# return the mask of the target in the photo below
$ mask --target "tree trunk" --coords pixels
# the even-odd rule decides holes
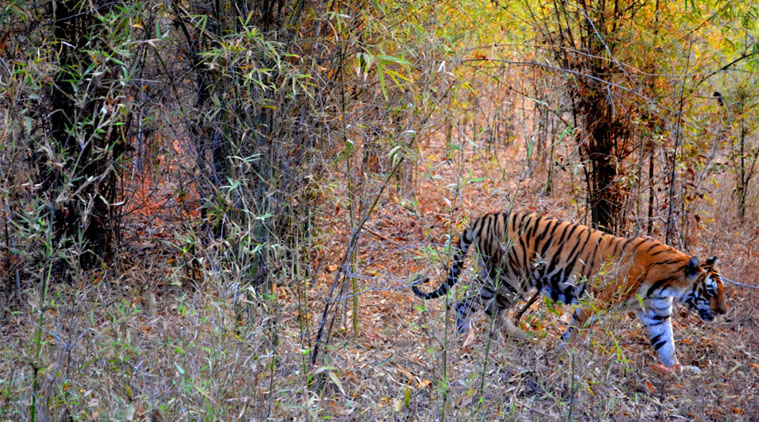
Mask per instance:
[[[50,151],[36,155],[42,193],[51,208],[54,232],[59,246],[68,247],[81,240],[77,245],[82,252],[79,263],[85,268],[90,268],[103,259],[108,259],[112,252],[112,244],[116,231],[110,204],[115,202],[117,193],[116,160],[125,150],[121,135],[128,125],[117,126],[104,124],[116,112],[105,103],[110,94],[110,85],[106,82],[115,80],[114,74],[110,70],[100,77],[83,72],[99,67],[87,50],[107,49],[106,41],[96,34],[97,23],[92,14],[94,10],[89,4],[71,0],[54,2],[53,35],[61,43],[52,94],[52,111],[50,115]],[[99,9],[102,14],[106,5]]]

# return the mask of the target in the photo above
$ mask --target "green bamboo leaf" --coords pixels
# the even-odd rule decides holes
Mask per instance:
[[[381,90],[386,101],[387,99],[388,101],[388,96],[386,91],[384,75],[382,62],[381,60],[377,60],[376,65],[377,63],[377,70],[380,84]]]
[[[396,86],[400,86],[401,84],[398,80],[398,79],[402,79],[408,82],[411,82],[411,80],[399,73],[391,70],[389,69],[385,69],[385,73],[386,72],[388,76],[390,76],[393,80]]]
[[[382,54],[377,56],[377,59],[387,63],[395,63],[403,65],[409,65],[411,64],[407,61],[403,59],[392,56]]]

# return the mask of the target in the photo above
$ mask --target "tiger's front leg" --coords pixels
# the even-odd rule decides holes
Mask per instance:
[[[650,343],[656,352],[662,367],[653,367],[656,371],[665,373],[674,372],[680,372],[684,370],[689,370],[695,372],[700,372],[699,368],[692,366],[684,366],[680,365],[676,357],[671,320],[673,297],[655,297],[645,300],[645,309],[638,311],[638,317],[646,328]]]

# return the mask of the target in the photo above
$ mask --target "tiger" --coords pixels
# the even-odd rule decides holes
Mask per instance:
[[[579,224],[525,212],[498,212],[481,215],[459,237],[445,282],[433,291],[425,293],[417,286],[428,281],[429,277],[421,277],[411,285],[413,292],[424,300],[439,298],[455,286],[464,265],[464,257],[474,243],[480,260],[482,282],[478,294],[454,304],[458,332],[469,330],[469,315],[480,306],[494,319],[529,291],[535,289],[554,301],[577,306],[562,339],[562,345],[595,314],[593,309],[613,309],[636,311],[660,363],[657,367],[667,372],[688,369],[698,372],[698,367],[681,366],[676,356],[671,319],[675,299],[696,311],[702,320],[713,321],[716,314],[724,314],[728,310],[723,281],[717,268],[718,258],[714,255],[701,264],[697,256],[691,256],[650,237],[622,238]],[[593,303],[580,303],[589,291]]]

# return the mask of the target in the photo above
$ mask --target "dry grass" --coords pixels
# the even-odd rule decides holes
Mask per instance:
[[[279,287],[273,295],[242,296],[224,281],[177,285],[185,268],[165,242],[147,242],[123,253],[117,267],[100,274],[80,274],[73,285],[54,284],[49,294],[56,305],[45,314],[41,369],[41,420],[440,420],[521,420],[710,421],[759,420],[759,339],[756,314],[759,292],[728,288],[731,310],[716,322],[707,325],[680,307],[674,325],[679,360],[702,368],[702,373],[664,376],[649,369],[656,360],[637,320],[627,313],[603,315],[581,342],[557,348],[567,320],[539,301],[522,322],[538,339],[530,343],[489,335],[489,319],[481,316],[474,324],[478,334],[475,343],[464,352],[442,301],[422,303],[407,288],[414,273],[425,270],[438,283],[444,276],[445,257],[431,251],[440,251],[448,233],[457,234],[466,217],[506,206],[508,196],[521,206],[572,219],[571,184],[565,179],[553,198],[540,195],[539,173],[519,186],[515,182],[523,170],[518,147],[506,148],[499,161],[464,153],[461,164],[486,181],[464,186],[459,197],[445,187],[458,181],[456,166],[445,161],[442,148],[426,144],[424,168],[433,168],[437,179],[421,179],[416,190],[416,209],[390,191],[361,241],[357,276],[361,290],[358,339],[352,336],[350,295],[339,297],[338,317],[328,348],[315,368],[309,364],[310,348],[347,234],[344,211],[321,215],[323,271],[313,285],[307,283],[306,306],[301,308],[296,287]],[[7,306],[1,329],[0,402],[3,420],[25,420],[29,414],[37,297],[30,290],[27,303]],[[733,278],[752,283],[756,278],[756,222],[739,227],[724,209],[704,207],[703,213],[715,219],[704,223],[694,249],[701,256],[720,254],[723,272]],[[718,204],[729,202],[729,193],[715,193]],[[289,280],[282,280],[281,286],[297,286]]]

